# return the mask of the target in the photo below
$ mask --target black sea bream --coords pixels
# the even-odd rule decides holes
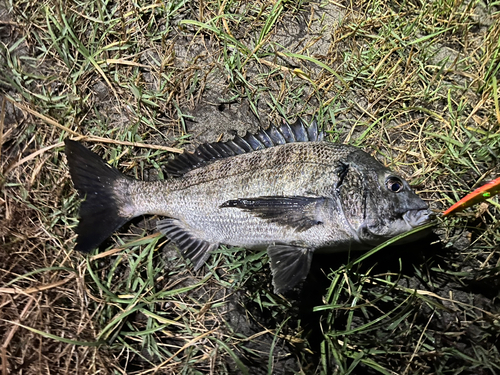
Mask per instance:
[[[193,153],[182,153],[168,165],[167,171],[175,177],[165,181],[145,182],[126,177],[78,142],[66,140],[66,152],[72,179],[83,200],[81,207],[76,250],[89,251],[97,247],[118,228],[134,217],[146,214],[156,214],[166,217],[157,224],[158,229],[178,245],[184,257],[191,259],[196,270],[202,267],[212,251],[221,244],[251,248],[266,248],[270,259],[275,292],[285,292],[307,277],[313,253],[318,250],[334,252],[352,250],[368,249],[388,239],[429,221],[431,215],[427,204],[415,194],[405,180],[358,148],[324,141],[315,121],[308,127],[300,119],[294,124],[284,124],[221,143],[203,144]]]

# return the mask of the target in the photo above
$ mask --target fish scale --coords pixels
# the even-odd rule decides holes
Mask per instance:
[[[66,152],[73,182],[84,200],[81,205],[76,250],[89,251],[98,246],[118,228],[133,217],[146,214],[156,214],[166,217],[158,222],[158,229],[178,245],[184,257],[191,259],[196,269],[201,268],[212,252],[221,244],[251,248],[266,248],[269,255],[275,293],[287,292],[304,279],[309,271],[312,254],[317,251],[338,251],[367,249],[430,220],[431,216],[427,205],[411,189],[407,182],[363,151],[352,146],[325,142],[315,121],[308,128],[300,119],[294,124],[285,123],[226,142],[200,145],[193,154],[183,153],[170,163],[166,169],[173,177],[165,181],[145,182],[129,178],[109,166],[99,157],[77,142],[66,140]]]
[[[183,188],[174,187],[172,192],[166,192],[163,184],[152,185],[147,195],[162,196],[162,203],[157,202],[155,214],[180,218],[193,228],[207,233],[204,238],[210,237],[209,233],[217,232],[221,239],[220,243],[229,243],[235,245],[249,247],[258,246],[263,237],[256,235],[261,227],[263,232],[268,233],[267,238],[272,237],[271,232],[275,233],[274,242],[283,242],[291,238],[296,241],[301,240],[293,229],[284,231],[282,226],[262,226],[261,220],[246,212],[219,207],[223,202],[236,197],[261,196],[277,195],[282,196],[312,194],[329,189],[336,184],[338,177],[332,172],[336,167],[335,163],[321,168],[315,168],[315,162],[306,162],[298,156],[292,163],[286,162],[286,158],[279,157],[275,163],[270,163],[265,171],[256,171],[254,167],[247,171],[241,171],[236,174],[231,173],[236,168],[217,169],[218,165],[214,164],[212,169],[217,170],[218,176],[214,178],[197,180],[192,175],[186,176],[179,183]],[[144,206],[144,194],[140,194],[138,200],[135,204],[138,210]],[[240,225],[232,226],[227,223],[244,224],[247,230],[249,225],[253,225],[252,229],[241,233]],[[318,183],[324,175],[331,176],[324,187]],[[318,148],[338,148],[337,144],[320,144]],[[317,246],[329,241],[329,237],[313,245]],[[239,167],[244,168],[249,163],[240,163]],[[185,187],[194,180],[198,181],[193,185]],[[217,226],[221,221],[226,224],[222,227]],[[199,220],[201,216],[206,220]],[[149,207],[147,211],[152,212]],[[309,166],[313,168],[303,168]]]

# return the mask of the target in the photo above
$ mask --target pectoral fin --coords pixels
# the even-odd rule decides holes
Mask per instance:
[[[281,293],[286,292],[305,279],[309,271],[313,254],[313,250],[308,248],[290,245],[270,245],[267,250],[270,259],[274,290],[275,293]]]
[[[232,207],[241,209],[270,222],[293,228],[297,231],[304,231],[316,225],[321,225],[323,222],[321,216],[321,209],[326,203],[328,199],[321,197],[289,196],[264,196],[253,198],[244,198],[226,201],[220,206],[221,208]]]

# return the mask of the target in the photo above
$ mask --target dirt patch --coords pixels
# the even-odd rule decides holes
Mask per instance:
[[[0,120],[0,316],[1,358],[4,373],[38,373],[49,368],[51,373],[209,373],[287,374],[352,373],[416,374],[420,373],[491,374],[499,372],[499,214],[497,197],[448,220],[440,220],[434,234],[411,245],[386,248],[356,264],[357,254],[315,255],[310,273],[303,286],[282,297],[273,293],[266,253],[220,247],[201,271],[194,272],[172,244],[156,234],[157,217],[137,218],[116,233],[96,253],[88,256],[72,252],[79,201],[70,181],[61,141],[68,136],[80,139],[127,175],[148,180],[166,178],[163,167],[174,154],[149,148],[147,144],[192,149],[200,143],[225,140],[285,119],[316,117],[330,140],[357,145],[403,174],[434,209],[441,210],[477,186],[499,175],[498,90],[499,6],[480,2],[383,4],[369,1],[350,3],[226,2],[108,3],[48,3],[41,6],[23,1],[0,6],[0,89],[3,95]],[[129,146],[135,141],[146,146]]]

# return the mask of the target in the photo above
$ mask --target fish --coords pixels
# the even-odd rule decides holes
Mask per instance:
[[[165,170],[171,177],[157,181],[142,181],[126,176],[80,143],[66,138],[65,151],[72,181],[83,200],[80,207],[75,249],[84,252],[92,251],[132,218],[143,215],[159,215],[163,218],[157,222],[157,229],[177,245],[183,257],[190,260],[195,270],[199,270],[220,244],[251,249],[267,249],[275,294],[289,292],[307,277],[314,252],[333,252],[370,249],[386,240],[428,222],[432,216],[427,203],[422,200],[402,177],[383,165],[367,153],[354,146],[326,141],[315,120],[309,125],[299,118],[293,123],[283,122],[227,141],[201,144],[193,153],[184,152],[168,163]]]

